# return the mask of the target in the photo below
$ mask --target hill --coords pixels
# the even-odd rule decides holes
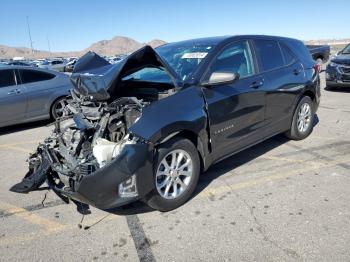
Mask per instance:
[[[110,40],[102,40],[92,44],[87,48],[81,51],[63,52],[52,52],[50,55],[50,52],[42,50],[34,50],[34,55],[30,48],[24,47],[13,47],[2,45],[0,45],[0,58],[11,58],[15,57],[36,58],[42,58],[55,57],[65,57],[80,56],[89,51],[93,51],[101,55],[111,56],[121,54],[127,54],[132,52],[147,44],[153,47],[156,47],[165,44],[166,42],[162,40],[156,39],[146,43],[141,43],[131,38],[127,37],[120,36],[116,36]]]

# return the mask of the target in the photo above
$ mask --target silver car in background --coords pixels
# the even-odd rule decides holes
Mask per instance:
[[[0,127],[21,123],[53,118],[54,119],[63,115],[63,111],[66,104],[66,96],[69,95],[69,91],[72,87],[69,77],[65,74],[54,71],[23,66],[0,66]]]
[[[65,65],[66,65],[65,61],[64,61],[60,59],[56,59],[52,60],[49,60],[43,61],[37,65],[40,68],[52,70],[63,72],[64,70]]]

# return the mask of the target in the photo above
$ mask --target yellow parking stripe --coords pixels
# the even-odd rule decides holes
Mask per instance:
[[[52,234],[76,229],[79,230],[77,224],[71,224],[67,225],[61,225],[60,229],[58,229],[54,231],[48,231],[46,230],[42,231],[38,231],[26,234],[27,235],[21,235],[11,236],[3,238],[0,238],[0,246],[22,243],[26,241],[32,241],[37,239],[46,237],[52,235]],[[102,215],[102,216],[89,218],[89,220],[85,219],[84,225],[91,225],[97,221],[98,221],[106,217],[105,219],[102,221],[106,222],[111,221],[117,218],[123,218],[123,216],[113,215],[107,217],[106,216],[107,215]]]
[[[350,159],[349,157],[339,160],[326,163],[317,163],[317,165],[312,165],[311,167],[305,168],[293,169],[288,172],[278,173],[260,178],[255,179],[243,182],[233,184],[229,184],[222,186],[217,187],[203,190],[199,195],[199,197],[210,197],[214,195],[221,194],[240,189],[252,187],[270,182],[292,176],[297,175],[301,173],[309,172],[318,170],[321,168],[326,168],[333,167],[337,165],[345,163],[349,163]]]
[[[11,214],[15,216],[25,220],[33,224],[38,225],[42,227],[49,233],[54,233],[62,230],[66,227],[63,225],[58,223],[42,217],[38,215],[32,213],[28,211],[23,208],[17,207],[13,205],[4,202],[0,200],[0,206],[5,208],[6,209],[6,213]]]

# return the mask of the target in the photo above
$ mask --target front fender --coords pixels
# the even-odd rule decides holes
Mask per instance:
[[[187,130],[201,136],[206,133],[207,119],[207,115],[205,109],[205,104],[201,90],[199,87],[189,87],[178,92],[168,97],[153,103],[143,109],[141,117],[134,125],[130,127],[129,131],[137,135],[154,144],[175,132],[183,130]]]

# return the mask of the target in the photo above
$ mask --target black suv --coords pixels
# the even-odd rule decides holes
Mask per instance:
[[[37,189],[46,181],[51,189],[67,202],[71,199],[80,206],[84,203],[106,210],[141,199],[151,207],[163,211],[174,209],[187,201],[195,189],[200,174],[214,163],[279,133],[285,133],[289,138],[297,140],[304,139],[312,132],[314,116],[320,101],[319,71],[308,50],[301,41],[283,37],[261,36],[226,36],[191,40],[163,45],[155,50],[148,46],[143,47],[113,66],[94,53],[89,52],[76,63],[71,79],[75,87],[71,92],[72,99],[67,106],[65,116],[56,121],[53,135],[46,139],[29,159],[29,170],[22,182],[12,187],[12,191],[26,193]]]
[[[336,57],[331,60],[326,69],[326,77],[327,89],[331,89],[335,87],[350,87],[350,44],[348,44],[343,50],[338,53]]]

